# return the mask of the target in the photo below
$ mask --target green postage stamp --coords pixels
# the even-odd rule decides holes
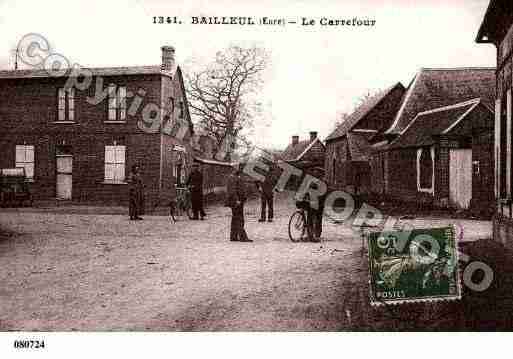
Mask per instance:
[[[370,276],[370,290],[371,304],[393,304],[411,302],[461,299],[461,286],[459,278],[457,248],[454,228],[450,227],[445,228],[415,229],[410,231],[382,232],[369,233],[368,241]]]

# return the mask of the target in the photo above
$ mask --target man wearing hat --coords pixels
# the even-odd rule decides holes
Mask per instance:
[[[246,190],[244,181],[242,178],[243,163],[236,166],[233,172],[228,179],[227,186],[227,198],[226,205],[231,208],[232,212],[230,235],[230,241],[253,242],[248,237],[244,227],[244,204],[246,200]]]
[[[192,220],[198,220],[200,216],[202,221],[206,215],[203,208],[203,176],[198,163],[193,163],[192,170],[185,184],[190,188],[191,193],[191,197],[193,216]]]
[[[128,177],[129,191],[129,212],[130,220],[143,220],[140,216],[143,212],[144,198],[143,189],[144,187],[142,178],[139,172],[139,165],[134,164]]]

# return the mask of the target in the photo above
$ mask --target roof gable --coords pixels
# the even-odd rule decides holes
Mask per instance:
[[[389,95],[390,95],[393,90],[397,88],[402,88],[404,91],[404,87],[401,83],[397,83],[390,87],[389,87],[382,91],[380,91],[368,99],[360,105],[347,117],[345,121],[340,124],[325,140],[328,141],[336,139],[344,136],[356,126],[362,120]]]
[[[431,110],[420,113],[411,122],[402,132],[398,138],[390,144],[389,149],[399,148],[428,146],[435,143],[433,136],[442,135],[451,133],[463,121],[468,118],[471,113],[475,111],[478,106],[482,106],[491,117],[492,113],[488,107],[482,104],[481,99],[475,99],[465,102]]]
[[[399,134],[407,127],[417,114],[435,108],[443,107],[477,98],[481,98],[484,104],[493,109],[495,93],[495,68],[458,68],[454,69],[423,69],[418,73],[410,86],[392,125],[386,132],[388,134]]]
[[[324,147],[325,147],[318,137],[313,140],[306,140],[300,141],[296,144],[289,144],[282,154],[281,153],[281,158],[286,161],[298,161],[318,142]]]

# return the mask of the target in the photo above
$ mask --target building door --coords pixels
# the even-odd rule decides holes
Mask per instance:
[[[449,174],[450,196],[450,203],[460,209],[468,209],[470,205],[470,201],[472,197],[472,149],[450,149],[450,169]]]
[[[72,176],[73,158],[70,149],[63,146],[57,148],[56,155],[56,169],[57,173],[56,190],[56,198],[62,200],[72,200]]]

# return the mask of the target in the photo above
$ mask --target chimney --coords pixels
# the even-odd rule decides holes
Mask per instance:
[[[297,145],[299,141],[299,136],[295,135],[293,136],[292,137],[292,145]]]
[[[315,131],[310,131],[310,141],[314,141],[317,137],[317,132]]]
[[[175,62],[175,48],[171,46],[163,46],[161,47],[162,55],[162,61],[161,68],[163,71],[172,72],[174,68]]]

